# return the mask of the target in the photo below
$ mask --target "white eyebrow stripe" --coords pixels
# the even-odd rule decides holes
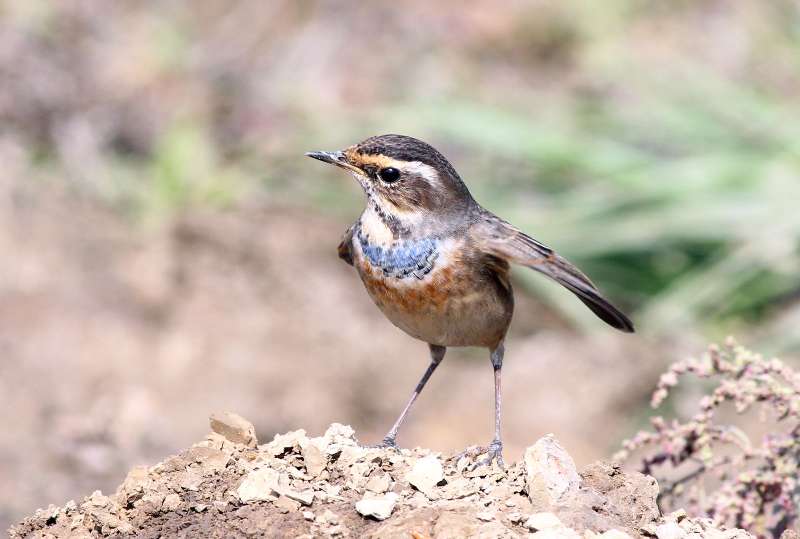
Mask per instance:
[[[410,162],[404,163],[402,170],[412,173],[415,173],[425,178],[431,184],[439,184],[439,175],[435,168],[419,161]]]

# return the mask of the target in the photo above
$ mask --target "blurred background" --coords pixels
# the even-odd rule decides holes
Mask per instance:
[[[663,366],[731,333],[756,350],[797,358],[800,340],[800,8],[794,0],[671,0],[404,2],[167,0],[163,1],[6,0],[0,8],[0,530],[40,506],[115,487],[133,464],[153,463],[203,437],[213,411],[234,410],[254,422],[261,439],[301,426],[316,436],[333,420],[354,425],[362,442],[380,440],[427,364],[427,348],[391,326],[371,303],[354,272],[335,256],[340,235],[362,210],[363,196],[352,178],[301,156],[305,151],[339,149],[374,134],[400,132],[431,142],[453,162],[479,201],[576,262],[637,322],[637,335],[613,333],[575,299],[531,271],[515,270],[518,307],[507,344],[505,376],[505,437],[510,460],[542,434],[553,431],[581,464],[608,455],[647,418],[647,398]],[[398,441],[448,452],[491,439],[492,372],[484,350],[452,350],[418,403]]]

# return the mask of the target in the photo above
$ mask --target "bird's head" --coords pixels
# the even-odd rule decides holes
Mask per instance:
[[[467,188],[453,167],[442,154],[428,144],[412,137],[393,134],[374,136],[341,151],[327,152],[308,152],[307,156],[338,166],[352,173],[364,190],[368,198],[388,214],[400,217],[411,214],[430,213],[438,214],[465,211],[474,202]]]

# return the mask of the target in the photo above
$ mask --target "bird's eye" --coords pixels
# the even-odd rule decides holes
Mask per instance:
[[[398,180],[400,176],[400,171],[397,169],[392,167],[388,167],[380,170],[379,175],[380,179],[385,182],[390,183],[394,182]]]

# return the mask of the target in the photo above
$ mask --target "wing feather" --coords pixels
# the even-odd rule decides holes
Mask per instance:
[[[337,252],[340,259],[352,266],[354,265],[352,250],[352,242],[355,226],[355,224],[349,227],[345,232],[337,248]]]
[[[601,295],[598,289],[579,269],[545,245],[489,212],[485,212],[471,228],[471,234],[478,247],[488,254],[531,268],[551,278],[572,292],[591,310],[601,319],[613,327],[624,332],[634,332],[634,327],[630,319]]]

